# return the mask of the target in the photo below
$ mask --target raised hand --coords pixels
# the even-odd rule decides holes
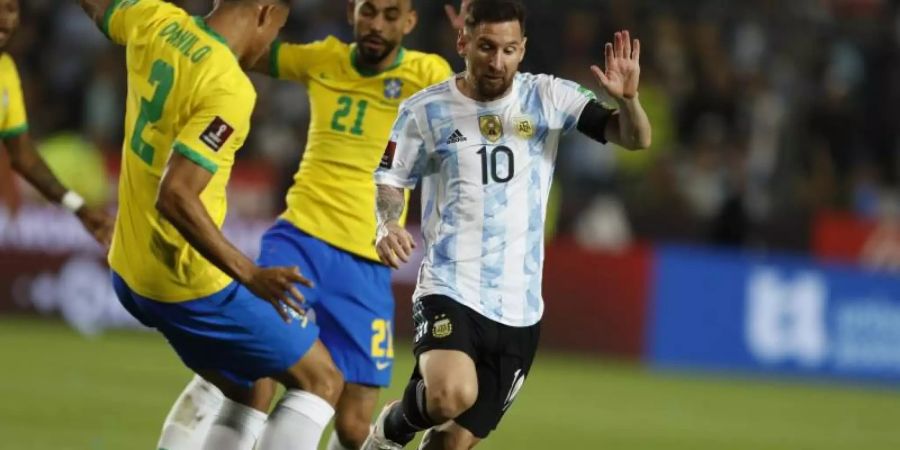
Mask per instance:
[[[618,100],[631,99],[637,95],[639,83],[640,69],[639,59],[640,55],[640,43],[638,39],[631,40],[629,32],[625,31],[615,32],[614,43],[606,43],[604,50],[605,56],[605,71],[595,65],[591,66],[591,70],[597,79],[600,85],[607,93],[611,97]]]
[[[445,11],[452,27],[456,30],[464,29],[465,23],[466,12],[472,0],[462,0],[459,11],[457,11],[451,4],[445,4]]]

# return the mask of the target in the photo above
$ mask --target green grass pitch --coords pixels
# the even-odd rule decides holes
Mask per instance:
[[[822,384],[650,373],[636,365],[547,352],[539,353],[532,374],[498,430],[478,448],[487,449],[745,450],[855,450],[900,449],[900,391]],[[0,450],[153,450],[159,427],[171,403],[190,376],[158,334],[139,332],[113,332],[98,338],[83,338],[57,322],[6,316],[0,324]],[[411,360],[407,347],[399,348],[394,387],[381,398],[396,399],[409,372]]]

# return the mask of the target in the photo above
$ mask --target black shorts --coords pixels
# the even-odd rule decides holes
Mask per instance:
[[[522,387],[531,367],[537,349],[540,332],[540,323],[526,327],[513,327],[490,320],[477,312],[448,297],[440,295],[429,295],[421,298],[414,303],[413,311],[416,333],[414,345],[414,352],[417,361],[421,354],[430,350],[459,350],[470,356],[475,363],[478,382],[478,396],[474,405],[454,420],[481,440],[494,430]],[[422,378],[417,364],[412,376],[414,382]]]

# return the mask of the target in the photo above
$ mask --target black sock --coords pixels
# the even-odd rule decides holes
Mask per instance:
[[[425,396],[425,385],[423,379],[409,382],[400,404],[392,408],[385,420],[384,425],[385,437],[398,444],[405,445],[412,441],[417,432],[430,428],[437,425],[428,417]]]

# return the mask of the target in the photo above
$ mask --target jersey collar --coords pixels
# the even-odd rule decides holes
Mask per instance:
[[[401,47],[400,48],[394,61],[391,65],[382,71],[378,71],[362,67],[357,62],[358,57],[356,44],[355,43],[351,45],[350,59],[351,65],[362,77],[372,77],[397,68],[401,63],[405,55],[405,48]]]
[[[233,54],[234,52],[230,47],[228,43],[225,38],[209,26],[207,22],[203,18],[199,16],[193,16],[196,25],[214,39],[225,45]]]

